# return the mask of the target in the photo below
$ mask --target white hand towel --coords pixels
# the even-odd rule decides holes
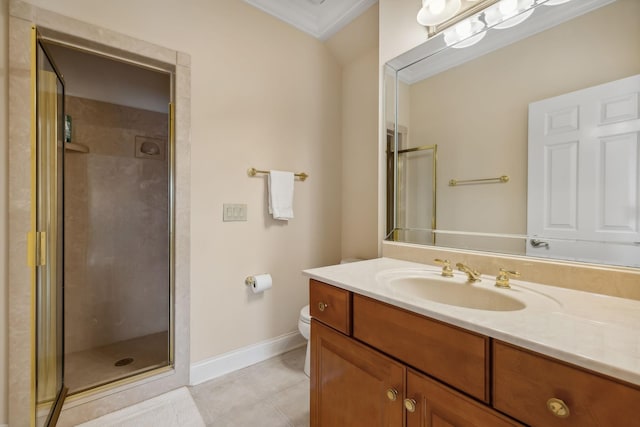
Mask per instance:
[[[269,198],[269,213],[272,214],[274,219],[283,220],[288,220],[294,217],[293,210],[294,172],[277,171],[273,170],[269,172],[268,182]]]

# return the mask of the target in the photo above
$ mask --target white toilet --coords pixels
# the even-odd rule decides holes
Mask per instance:
[[[307,346],[305,362],[304,371],[307,376],[310,376],[310,322],[311,318],[309,310],[309,305],[305,305],[300,311],[300,314],[298,323],[298,327],[301,334],[307,341]],[[354,258],[347,258],[349,259],[344,259],[339,263],[341,264],[353,262],[362,261],[362,259]]]
[[[301,334],[307,341],[306,357],[305,358],[304,373],[308,376],[310,376],[310,321],[309,304],[300,310],[300,314],[298,323],[298,327]]]

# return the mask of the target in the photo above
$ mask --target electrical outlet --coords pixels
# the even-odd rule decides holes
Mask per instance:
[[[223,222],[238,221],[247,221],[247,204],[223,204]]]

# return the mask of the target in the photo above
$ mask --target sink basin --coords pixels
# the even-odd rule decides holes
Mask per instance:
[[[396,295],[427,300],[442,304],[465,308],[489,311],[515,311],[524,309],[528,306],[522,300],[509,295],[514,289],[501,289],[494,287],[492,283],[481,282],[471,284],[466,281],[466,276],[456,276],[452,278],[442,277],[438,272],[428,271],[400,271],[378,274],[378,281],[383,284]]]
[[[478,287],[474,284],[449,282],[444,284],[440,281],[433,281],[428,278],[414,277],[412,278],[402,278],[391,280],[388,284],[399,293],[409,296],[433,301],[438,303],[474,309],[494,311],[515,311],[524,309],[526,304],[516,299],[504,294],[488,289]]]

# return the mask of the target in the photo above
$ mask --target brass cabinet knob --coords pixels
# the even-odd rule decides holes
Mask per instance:
[[[318,305],[319,310],[322,312],[329,306],[328,304],[323,302],[319,302]]]
[[[569,408],[565,402],[560,399],[556,398],[550,398],[546,404],[549,411],[554,415],[560,418],[565,418],[569,417],[570,413]]]
[[[396,401],[397,399],[398,394],[397,390],[393,389],[394,388],[389,388],[388,390],[387,388],[386,394],[387,398],[391,401]]]
[[[415,412],[416,408],[416,401],[413,399],[404,399],[404,405],[407,411],[412,413]]]

